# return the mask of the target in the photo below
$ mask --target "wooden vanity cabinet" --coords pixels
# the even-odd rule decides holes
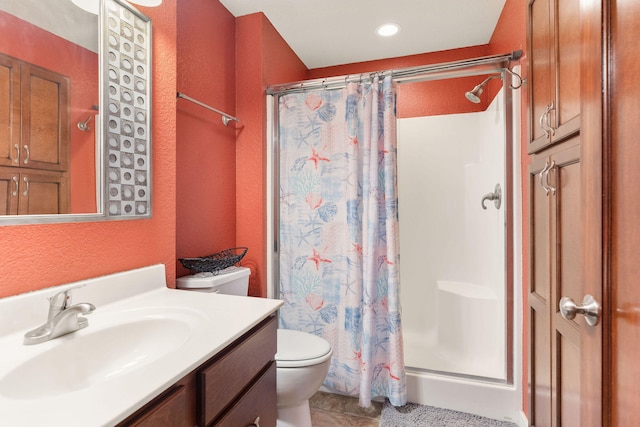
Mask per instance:
[[[239,427],[250,426],[259,417],[259,427],[274,427],[276,423],[276,374],[275,357],[277,341],[277,322],[275,316],[271,316],[259,324],[121,423],[118,426],[155,427],[220,426]]]

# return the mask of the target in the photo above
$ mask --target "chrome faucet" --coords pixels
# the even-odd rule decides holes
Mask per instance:
[[[23,342],[26,345],[38,344],[78,330],[88,326],[88,320],[80,315],[92,313],[95,309],[95,305],[88,303],[80,303],[70,306],[71,300],[70,292],[73,288],[58,293],[49,299],[49,313],[45,324],[26,333]]]

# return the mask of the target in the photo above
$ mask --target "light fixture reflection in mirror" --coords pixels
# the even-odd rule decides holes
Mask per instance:
[[[99,0],[71,0],[74,4],[84,10],[93,14],[98,15],[99,13]],[[131,0],[128,2],[132,3],[147,7],[152,7],[159,6],[162,2],[162,0],[139,0],[135,1]]]

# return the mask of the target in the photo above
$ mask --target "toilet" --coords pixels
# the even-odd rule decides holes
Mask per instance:
[[[295,330],[277,329],[276,373],[277,383],[277,427],[311,427],[311,419],[309,405],[309,399],[321,386],[328,372],[332,353],[332,349],[328,341],[312,334]],[[247,296],[250,271],[247,267],[230,267],[214,275],[210,273],[202,273],[178,278],[176,287],[180,289],[203,292]]]

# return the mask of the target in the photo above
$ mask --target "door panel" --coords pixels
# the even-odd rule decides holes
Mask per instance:
[[[558,366],[557,386],[557,401],[556,406],[558,409],[558,426],[567,427],[581,427],[580,389],[581,385],[580,378],[580,364],[574,362],[580,359],[580,354],[579,333],[576,327],[567,334],[558,333],[556,341],[558,350],[556,362]]]
[[[573,120],[580,117],[580,67],[581,63],[580,0],[555,0],[555,18],[557,29],[557,51],[555,59],[556,79],[556,95],[555,126],[559,133],[569,133],[574,131],[579,127],[579,123],[568,123]],[[560,128],[568,124],[572,129],[565,131]]]
[[[551,76],[551,55],[553,43],[552,28],[551,30],[549,0],[531,0],[529,4],[530,22],[529,20],[530,44],[529,49],[530,53],[529,58],[531,70],[530,89],[531,106],[530,111],[530,121],[531,141],[539,140],[543,141],[547,139],[543,130],[539,125],[538,119],[542,116],[550,102],[552,94],[550,89],[552,85]]]
[[[69,142],[70,132],[68,106],[69,102],[69,82],[67,77],[32,65],[24,63],[22,67],[22,80],[21,84],[22,96],[26,103],[22,109],[22,126],[21,159],[20,166],[40,169],[64,171],[68,170],[69,158]]]
[[[554,166],[550,173],[550,184],[556,191],[551,199],[552,213],[552,238],[554,242],[552,269],[552,294],[553,306],[551,318],[552,333],[555,338],[551,351],[553,363],[553,381],[552,386],[555,393],[552,405],[554,414],[554,426],[571,427],[580,427],[580,372],[581,358],[580,329],[586,326],[581,315],[572,320],[564,319],[559,310],[559,302],[562,297],[569,297],[581,304],[585,291],[582,278],[582,251],[581,182],[579,137],[575,137],[564,145],[574,145],[550,157]]]
[[[0,166],[18,166],[19,156],[19,150],[15,147],[19,147],[20,141],[20,65],[19,61],[7,56],[0,54]]]

